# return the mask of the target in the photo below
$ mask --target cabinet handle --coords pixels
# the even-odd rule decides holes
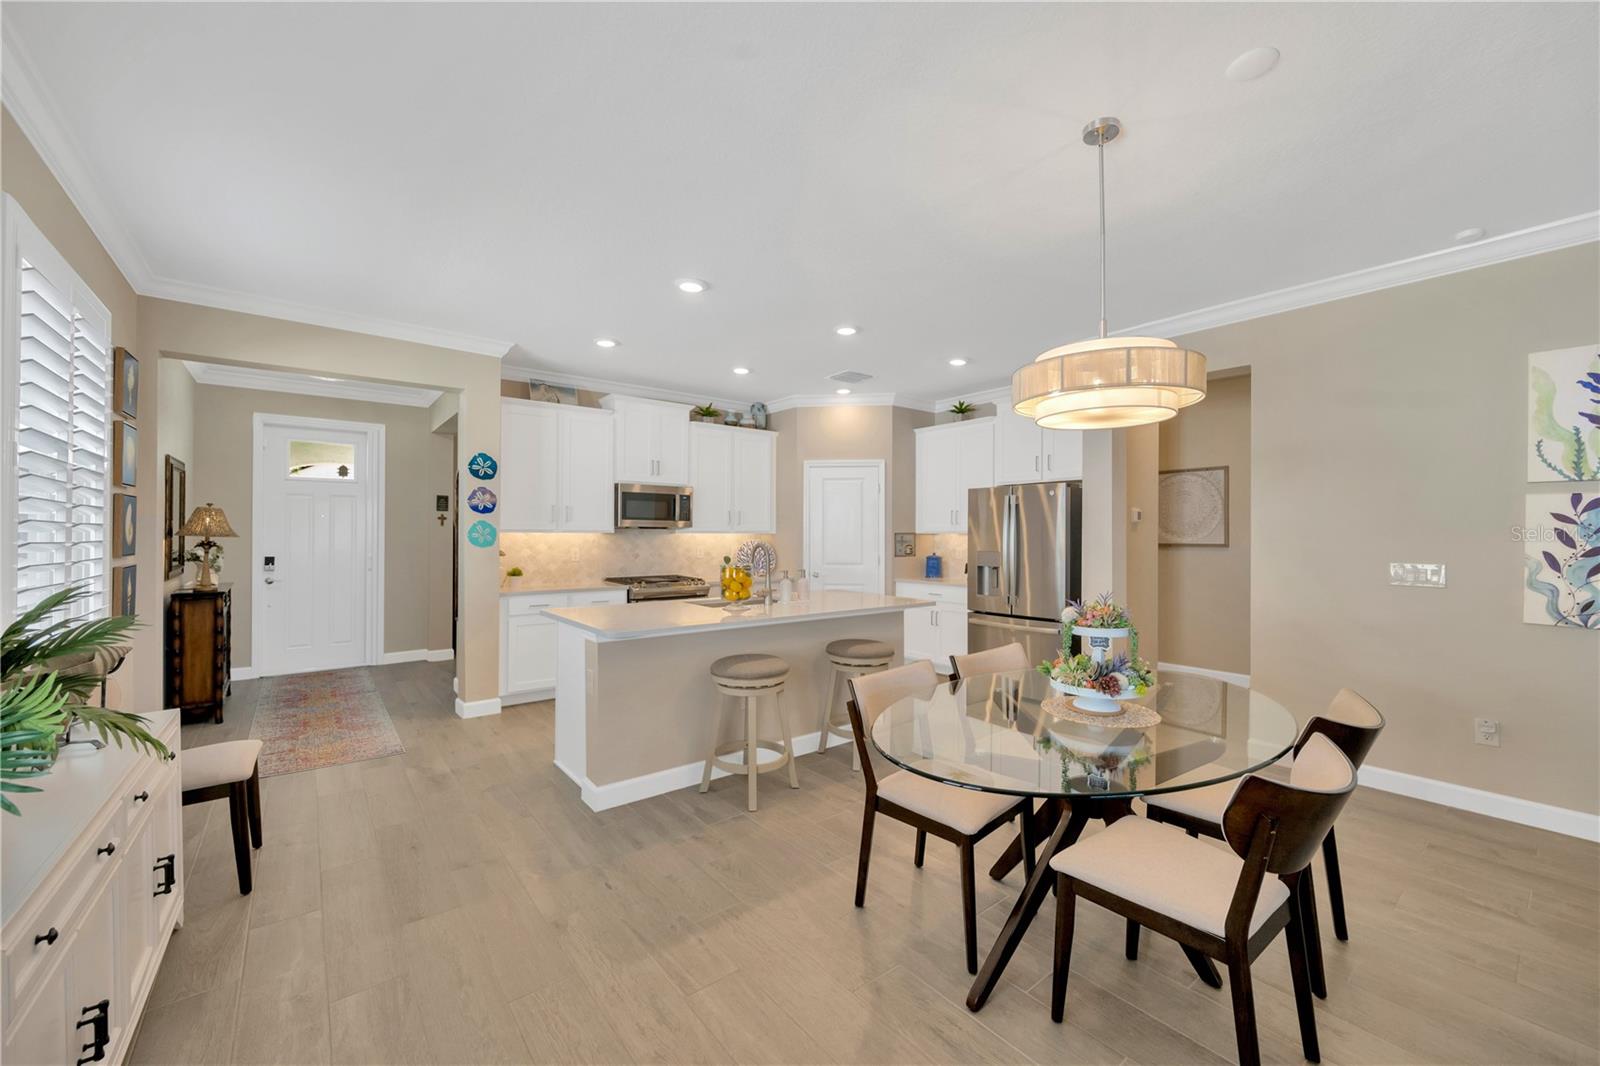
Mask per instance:
[[[550,507],[550,523],[555,524],[557,517],[557,505],[553,504]]]
[[[114,842],[109,842],[105,845],[97,849],[96,854],[109,856],[115,853],[116,847]]]
[[[133,802],[146,802],[149,798],[149,794],[147,790],[139,793],[133,796]]]
[[[91,1042],[82,1046],[82,1051],[92,1053],[76,1060],[78,1066],[84,1066],[88,1063],[102,1061],[105,1057],[105,1049],[109,1042],[109,999],[103,999],[97,1003],[82,1009],[83,1018],[74,1027],[80,1029],[87,1025],[92,1027]]]
[[[1046,456],[1046,470],[1053,469],[1053,454]]]
[[[34,939],[34,944],[37,945],[41,943],[48,945],[52,945],[56,942],[60,935],[58,929],[52,926],[45,934],[36,935]]]
[[[1038,456],[1035,456],[1035,461],[1034,463],[1035,471],[1038,472],[1040,468],[1040,461]]]
[[[175,853],[157,859],[153,871],[163,875],[163,879],[152,895],[158,896],[171,894],[175,886]]]

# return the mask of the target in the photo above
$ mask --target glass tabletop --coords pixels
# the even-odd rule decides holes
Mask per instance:
[[[1262,693],[1200,675],[1174,672],[1159,675],[1152,691],[1130,704],[1156,712],[1160,722],[1141,729],[1102,725],[1096,715],[1070,709],[1065,716],[1045,710],[1046,702],[1059,695],[1042,674],[1033,671],[978,675],[903,698],[887,707],[869,728],[872,742],[889,761],[910,772],[962,787],[1015,795],[1124,797],[1184,790],[1230,779],[1269,765],[1291,750],[1301,724],[1287,708]],[[1073,696],[1060,696],[1071,709]]]

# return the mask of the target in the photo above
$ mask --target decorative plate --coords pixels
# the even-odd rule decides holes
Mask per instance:
[[[497,496],[492,490],[484,486],[480,486],[473,489],[467,497],[467,504],[470,510],[479,514],[488,514],[493,512],[497,505]]]
[[[468,462],[469,473],[475,478],[481,480],[491,480],[497,476],[497,463],[495,459],[486,453],[480,451],[472,456]]]
[[[467,538],[472,545],[482,548],[492,547],[496,543],[497,535],[496,527],[486,520],[479,519],[470,526],[467,532]]]

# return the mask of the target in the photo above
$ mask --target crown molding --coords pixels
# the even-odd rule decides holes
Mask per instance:
[[[0,99],[130,286],[140,293],[152,276],[147,260],[133,239],[97,191],[75,143],[46,94],[42,90],[34,66],[14,35],[6,35],[0,42]]]
[[[427,408],[442,395],[441,391],[404,386],[344,379],[326,380],[313,376],[228,365],[181,360],[197,383],[210,386],[250,389],[379,403],[420,408]]]
[[[276,298],[178,281],[154,276],[139,292],[144,296],[357,333],[502,359],[512,346],[512,342],[459,333],[371,316],[352,314]]]
[[[1380,265],[1118,329],[1117,335],[1174,337],[1386,289],[1600,240],[1600,211],[1588,213]]]
[[[502,364],[501,379],[520,382],[535,381],[581,389],[605,395],[617,395],[696,405],[708,402],[722,409],[748,408],[754,400],[712,396],[621,381],[512,364]]]
[[[794,394],[782,397],[767,404],[769,412],[774,413],[798,408],[844,406],[896,406],[924,412],[934,411],[934,407],[926,402],[897,396],[893,393],[853,393],[845,396],[829,393],[825,394]]]

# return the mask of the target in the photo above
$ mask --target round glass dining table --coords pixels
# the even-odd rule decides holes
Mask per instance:
[[[963,788],[1041,799],[1029,836],[1046,842],[1000,936],[979,971],[966,1003],[973,1011],[982,1007],[1050,889],[1049,858],[1075,842],[1089,818],[1111,821],[1131,814],[1133,797],[1204,787],[1267,767],[1292,750],[1301,722],[1288,708],[1263,693],[1201,675],[1169,671],[1159,676],[1153,690],[1130,704],[1131,714],[1108,717],[1075,710],[1071,696],[1059,696],[1038,671],[977,675],[902,698],[884,709],[869,727],[870,740],[888,761],[908,772]],[[989,872],[998,879],[1023,860],[1020,836]]]

